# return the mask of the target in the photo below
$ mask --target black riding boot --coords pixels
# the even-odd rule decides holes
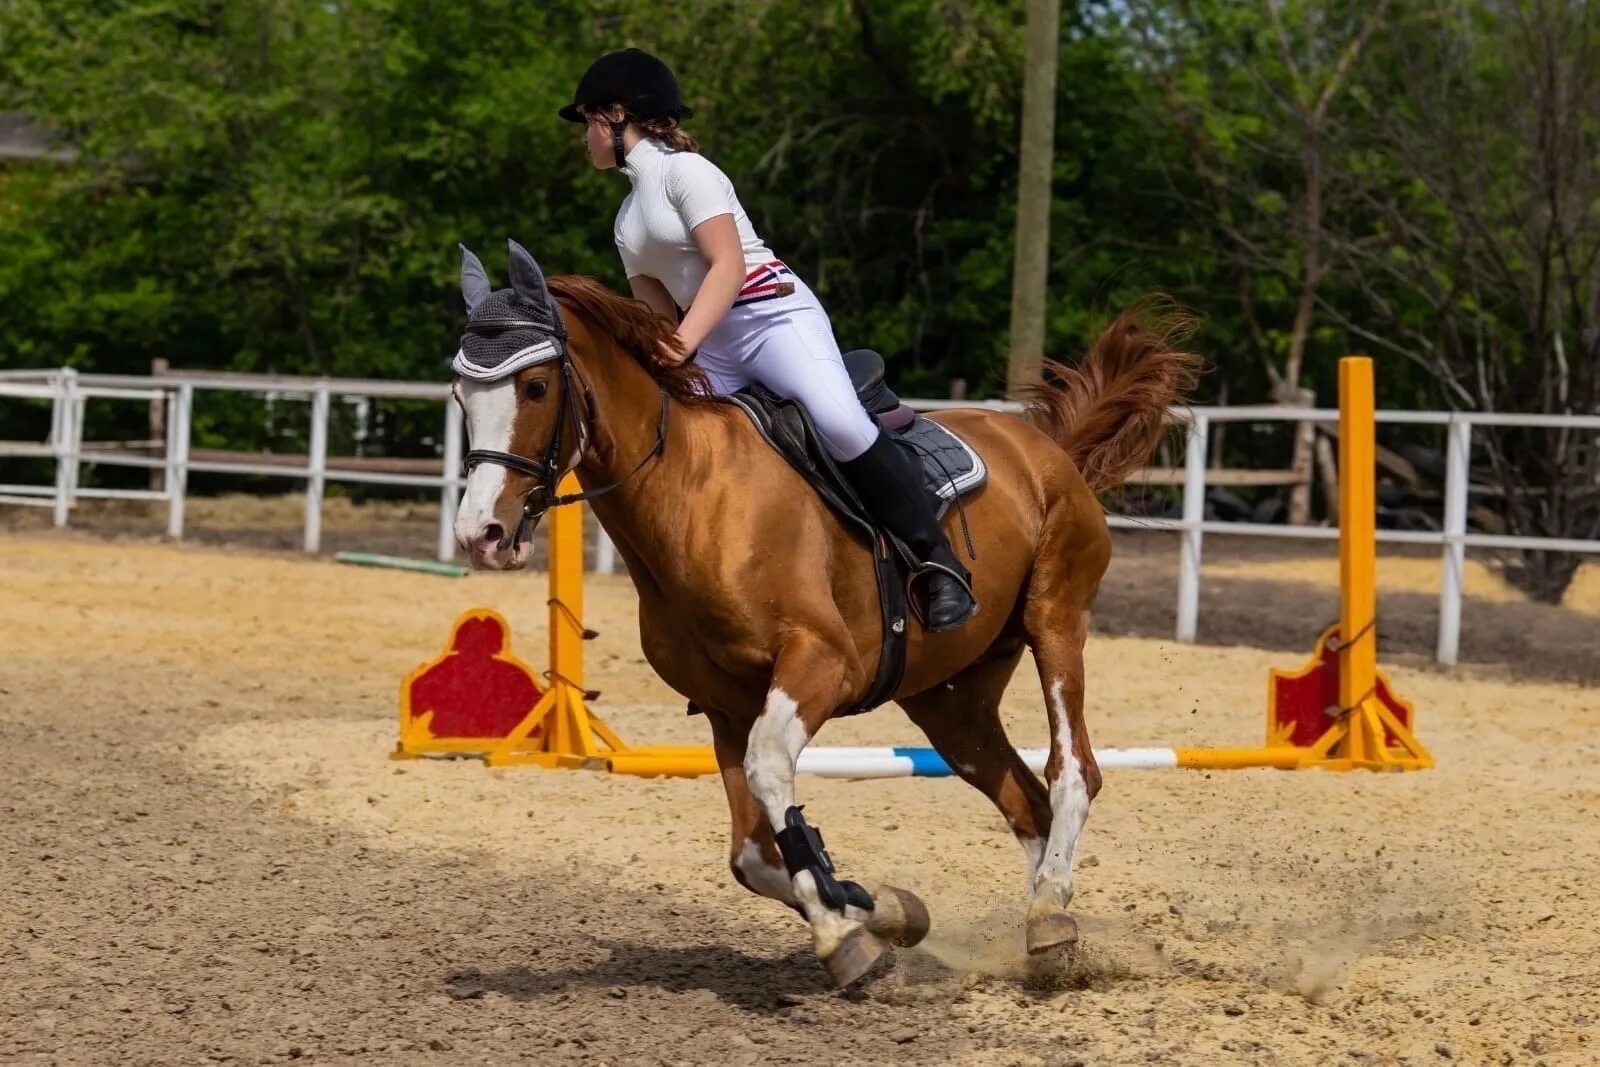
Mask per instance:
[[[920,473],[902,448],[881,432],[863,455],[839,465],[877,522],[907,544],[921,565],[913,579],[925,580],[927,593],[926,629],[935,632],[957,628],[973,616],[978,606],[971,590],[969,573],[955,555],[935,517],[933,503],[923,488]]]

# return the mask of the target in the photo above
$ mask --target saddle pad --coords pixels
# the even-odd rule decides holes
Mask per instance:
[[[759,386],[750,386],[726,397],[750,418],[765,440],[801,474],[836,512],[859,528],[870,532],[874,523],[834,461],[825,453],[810,417],[799,403],[776,395]],[[889,432],[889,438],[909,452],[922,472],[923,489],[933,498],[936,515],[941,518],[952,502],[987,483],[987,467],[976,451],[951,429],[918,415],[906,427]]]
[[[955,499],[984,486],[987,479],[987,468],[981,456],[963,439],[951,429],[919,415],[904,429],[892,434],[891,438],[913,453],[922,468],[924,488],[936,498],[936,514],[941,517]]]

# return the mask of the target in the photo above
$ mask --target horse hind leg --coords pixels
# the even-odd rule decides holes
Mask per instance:
[[[1083,649],[1090,623],[1090,604],[1104,568],[1103,561],[1109,547],[1096,545],[1081,553],[1051,553],[1059,568],[1040,568],[1031,584],[1023,618],[1037,665],[1051,732],[1050,752],[1045,769],[1051,817],[1043,853],[1035,871],[1027,927],[1028,950],[1033,955],[1076,942],[1079,930],[1067,909],[1074,895],[1073,866],[1077,845],[1087,819],[1090,803],[1101,787],[1101,779],[1084,720],[1085,679]]]
[[[1048,792],[1020,756],[1007,735],[1000,714],[1001,697],[1021,658],[1022,644],[1017,639],[1003,638],[1004,643],[946,683],[901,701],[902,707],[959,776],[989,797],[1007,821],[1024,852],[1027,868],[1027,883],[1031,894],[1050,832],[1052,812]]]

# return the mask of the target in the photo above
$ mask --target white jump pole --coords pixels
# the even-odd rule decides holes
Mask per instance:
[[[821,777],[853,779],[907,777],[950,777],[955,772],[934,749],[923,747],[819,747],[802,750],[797,765],[797,772]],[[1095,750],[1096,761],[1102,769],[1172,769],[1179,765],[1177,751],[1171,748],[1114,748]],[[1043,748],[1019,749],[1020,754],[1030,770],[1037,774],[1043,773],[1049,750]]]

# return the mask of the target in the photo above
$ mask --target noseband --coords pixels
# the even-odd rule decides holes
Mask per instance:
[[[513,453],[487,449],[471,449],[464,456],[463,469],[466,474],[483,463],[498,465],[533,478],[535,483],[524,500],[523,525],[528,526],[550,509],[597,498],[613,491],[636,475],[650,460],[664,452],[669,406],[669,395],[661,389],[661,407],[656,440],[650,450],[622,477],[603,487],[572,494],[558,495],[555,490],[566,471],[562,466],[561,448],[564,425],[570,416],[580,457],[587,450],[592,439],[593,393],[577,372],[571,360],[567,336],[560,312],[552,306],[554,324],[517,318],[491,318],[468,324],[468,332],[515,329],[530,329],[549,334],[557,351],[562,383],[558,410],[550,440],[541,459],[535,460]],[[581,415],[572,399],[579,383],[586,399]]]

